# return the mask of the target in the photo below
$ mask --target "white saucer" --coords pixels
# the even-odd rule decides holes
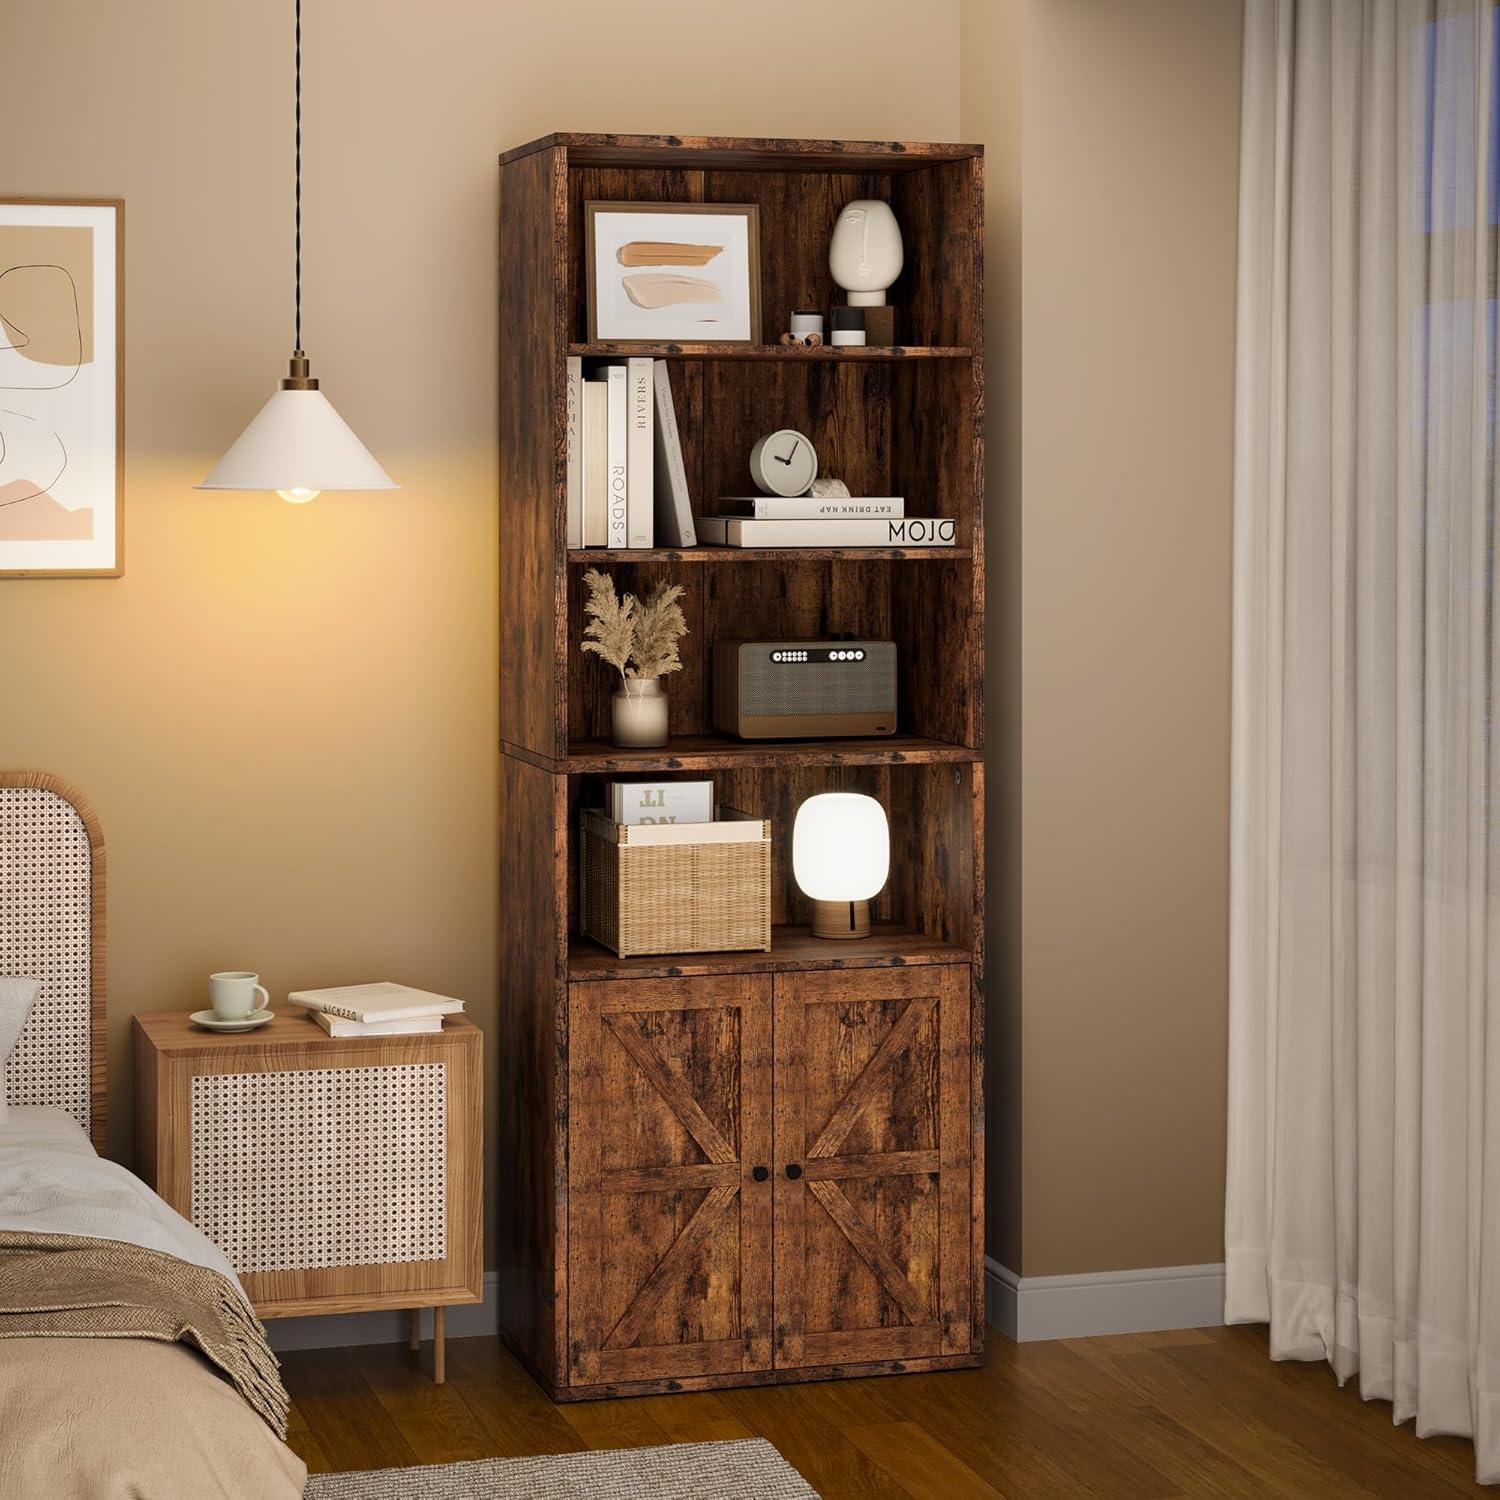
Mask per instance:
[[[274,1013],[266,1007],[242,1019],[232,1020],[222,1020],[217,1018],[211,1009],[191,1013],[189,1019],[205,1029],[223,1033],[237,1033],[252,1030],[266,1024],[274,1018]]]

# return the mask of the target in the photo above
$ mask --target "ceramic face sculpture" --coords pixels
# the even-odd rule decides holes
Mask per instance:
[[[848,293],[848,303],[852,306],[876,306],[885,304],[885,293],[903,267],[903,245],[898,223],[888,204],[880,200],[856,200],[846,205],[837,219],[830,244],[829,265],[834,281]]]

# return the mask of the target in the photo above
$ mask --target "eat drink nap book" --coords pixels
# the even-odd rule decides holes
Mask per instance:
[[[464,1001],[391,982],[374,983],[291,992],[287,1002],[345,1020],[361,1022],[394,1021],[418,1017],[460,1013],[464,1008]]]
[[[721,515],[760,519],[800,520],[813,519],[875,519],[904,517],[904,497],[840,497],[818,498],[811,495],[787,498],[759,495],[742,497],[725,497],[720,499]]]

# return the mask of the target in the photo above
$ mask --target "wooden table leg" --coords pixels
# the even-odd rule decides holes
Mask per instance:
[[[434,1323],[434,1384],[442,1384],[445,1380],[445,1309],[441,1305],[433,1309]]]
[[[421,1309],[412,1307],[409,1311],[409,1351],[416,1352],[420,1350],[421,1336]]]

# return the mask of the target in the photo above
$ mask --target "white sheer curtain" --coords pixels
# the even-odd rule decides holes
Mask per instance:
[[[1479,1478],[1500,1481],[1500,738],[1494,724],[1499,616],[1494,592],[1497,236],[1500,176],[1496,14],[1490,0],[1246,0],[1235,505],[1230,1108],[1226,1240],[1230,1321],[1268,1321],[1275,1358],[1324,1359],[1423,1433],[1473,1434]]]

